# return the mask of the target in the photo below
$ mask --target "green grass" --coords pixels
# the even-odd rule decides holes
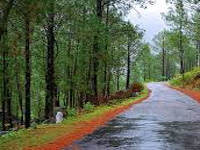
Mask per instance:
[[[197,89],[199,90],[200,88],[198,80],[200,80],[196,77],[200,75],[200,67],[198,67],[194,68],[194,69],[190,71],[185,73],[184,75],[184,79],[183,76],[179,74],[174,77],[176,78],[173,78],[170,82],[171,85],[179,87],[183,87],[187,88],[187,87],[191,89]]]
[[[74,124],[85,121],[88,121],[100,116],[109,111],[118,107],[128,105],[145,97],[148,95],[148,90],[145,86],[145,88],[138,97],[134,98],[126,99],[122,100],[118,100],[111,104],[95,107],[93,112],[85,113],[80,114],[76,116],[69,117],[63,121],[64,122],[60,124],[44,125],[38,125],[36,129],[32,129],[32,128],[28,129],[24,129],[6,134],[0,137],[0,149],[3,150],[21,150],[25,147],[30,146],[36,146],[44,144],[49,142],[59,136],[63,135],[63,131],[66,134],[72,132],[74,128]]]

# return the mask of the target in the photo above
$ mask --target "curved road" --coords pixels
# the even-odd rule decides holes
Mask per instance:
[[[82,150],[200,150],[200,104],[196,101],[185,95],[175,90],[169,88],[162,83],[151,83],[147,85],[152,91],[151,96],[146,100],[139,104],[133,106],[128,110],[122,113],[102,127],[97,130],[93,133],[88,135],[81,140],[75,141],[73,145],[63,149],[64,150],[71,150],[75,149]]]

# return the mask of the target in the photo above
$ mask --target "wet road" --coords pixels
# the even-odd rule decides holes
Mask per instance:
[[[171,89],[166,86],[162,83],[151,83],[147,85],[152,91],[151,96],[146,100],[139,104],[133,106],[128,110],[119,115],[104,126],[100,128],[91,134],[87,136],[81,140],[75,141],[73,145],[63,149],[64,150],[71,150],[75,149],[84,150],[200,150],[200,103],[177,91]]]

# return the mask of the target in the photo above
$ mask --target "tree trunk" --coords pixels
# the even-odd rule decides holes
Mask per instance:
[[[162,50],[162,80],[165,81],[165,39],[163,34]]]
[[[59,95],[59,88],[57,84],[55,84],[55,105],[54,103],[55,107],[59,107],[60,106]]]
[[[5,121],[5,112],[6,114],[5,110],[7,98],[7,88],[8,90],[7,77],[8,77],[7,75],[8,69],[7,71],[8,66],[7,57],[8,53],[7,51],[7,47],[4,47],[3,56],[3,89],[2,98],[3,96],[2,101],[2,127],[3,131],[6,130],[5,125],[6,121],[5,123],[6,119]],[[3,37],[3,42],[4,40],[4,35]],[[5,44],[4,41],[3,43]]]
[[[25,58],[26,62],[25,79],[25,126],[26,128],[30,127],[31,113],[30,102],[31,104],[30,100],[30,96],[31,92],[30,94],[31,82],[31,68],[30,47],[30,21],[28,16],[26,16],[25,21]]]
[[[6,130],[5,124],[6,122],[6,115],[5,117],[6,109],[6,102],[7,104],[11,103],[11,99],[9,97],[9,89],[8,84],[9,80],[8,75],[8,60],[7,62],[8,54],[7,36],[7,24],[8,16],[13,5],[14,1],[15,0],[10,0],[5,8],[2,12],[2,16],[0,18],[0,44],[4,45],[2,46],[4,47],[0,47],[1,48],[3,49],[3,63],[2,61],[3,67],[3,71],[2,69],[3,77],[3,85],[2,102],[2,129],[5,130]],[[11,109],[9,108],[7,108],[10,114],[11,114]],[[10,118],[9,122],[12,124],[12,120]],[[11,106],[12,105],[8,106],[11,107]],[[8,117],[11,118],[11,116]]]
[[[50,11],[48,15],[47,40],[48,40],[47,51],[47,58],[46,78],[46,90],[45,107],[45,118],[48,119],[53,118],[54,116],[54,105],[55,87],[55,81],[54,64],[54,47],[55,43],[54,30],[54,2],[52,1],[49,6],[50,7]]]
[[[11,95],[12,95],[10,88],[8,88],[7,91],[7,112],[8,118],[9,128],[12,128],[13,127],[12,120],[12,112],[11,114],[12,108],[11,103],[12,99]],[[7,83],[9,86],[9,78],[7,78]]]
[[[20,84],[18,72],[16,72],[16,81],[17,87],[18,97],[20,108],[21,116],[20,123],[22,126],[24,121],[24,117],[23,114],[24,116],[23,109],[23,104],[22,93]]]
[[[108,96],[110,96],[110,86],[111,78],[111,74],[110,67],[108,67],[108,72],[107,85],[107,89],[106,87],[107,91],[106,89],[107,95]]]
[[[117,72],[117,91],[121,90],[120,89],[120,69],[118,67]]]
[[[126,89],[130,88],[129,87],[130,81],[130,66],[131,62],[130,57],[130,40],[128,35],[128,47],[127,51],[128,49],[127,58],[127,72],[126,85]]]
[[[151,63],[149,63],[148,66],[148,79],[151,80]]]
[[[170,78],[170,66],[169,57],[167,57],[166,64],[166,75],[168,81]]]
[[[184,59],[184,55],[183,40],[182,25],[180,25],[179,34],[179,43],[180,57],[180,74],[182,74],[183,79],[184,77],[185,70]]]
[[[7,27],[7,22],[8,16],[13,5],[14,1],[15,0],[9,0],[9,1],[7,5],[3,11],[2,12],[2,18],[0,15],[0,42],[2,37],[2,35],[5,33],[3,32],[7,32],[5,29],[6,25]]]
[[[5,124],[6,122],[6,111],[7,109],[8,119],[10,120],[8,120],[10,124],[10,127],[12,127],[11,109],[11,99],[10,95],[11,97],[9,86],[9,72],[8,74],[9,69],[8,66],[9,68],[8,55],[8,49],[9,51],[7,40],[8,40],[7,33],[7,22],[4,26],[4,32],[2,36],[3,55],[3,91],[2,98],[3,96],[2,103],[2,126],[3,130],[6,130]]]
[[[105,51],[105,56],[107,59],[108,49],[108,45],[109,31],[109,7],[110,3],[109,0],[107,0],[107,3],[106,8],[107,6],[106,13],[106,42],[105,49],[106,53]],[[107,80],[107,75],[108,63],[107,65],[108,62],[107,61],[109,60],[105,59],[104,70],[104,85],[105,83],[103,90],[103,95],[106,95],[106,89],[108,89]],[[108,96],[108,93],[107,94]]]
[[[144,61],[143,68],[143,80],[146,81],[146,63]]]
[[[102,0],[96,0],[96,14],[98,21],[97,29],[96,33],[94,37],[93,50],[93,68],[92,81],[92,85],[93,93],[95,97],[98,97],[98,87],[97,89],[98,83],[98,72],[99,60],[98,56],[99,58],[99,52],[100,48],[99,39],[100,26],[102,19]]]

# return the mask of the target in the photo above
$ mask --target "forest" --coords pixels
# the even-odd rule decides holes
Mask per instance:
[[[6,130],[13,127],[14,120],[18,120],[19,123],[27,128],[31,126],[32,121],[40,122],[54,118],[56,109],[60,107],[67,109],[81,109],[88,102],[94,105],[101,105],[105,99],[119,91],[129,89],[130,85],[136,82],[143,83],[153,81],[167,81],[175,77],[175,75],[181,74],[184,79],[185,72],[189,71],[196,67],[200,66],[200,5],[199,0],[169,0],[168,2],[171,7],[167,13],[162,16],[169,28],[162,30],[155,36],[152,42],[144,41],[145,30],[138,25],[132,24],[126,17],[132,7],[137,5],[145,9],[149,5],[153,5],[154,1],[142,0],[39,0],[0,0],[0,87],[0,126],[1,130]]]

